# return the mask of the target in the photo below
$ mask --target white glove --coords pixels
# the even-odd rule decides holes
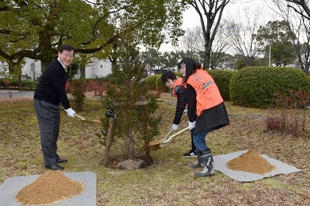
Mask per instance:
[[[190,131],[191,130],[195,128],[196,121],[192,122],[188,121],[188,126]]]
[[[67,113],[67,115],[74,118],[76,113],[73,109],[70,108],[65,110]]]
[[[178,129],[178,125],[177,124],[173,124],[171,128],[173,131],[177,130]]]

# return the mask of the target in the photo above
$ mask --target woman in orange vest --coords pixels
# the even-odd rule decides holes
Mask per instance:
[[[186,100],[187,100],[186,89],[183,84],[183,78],[179,78],[177,79],[175,74],[171,71],[167,71],[162,75],[161,79],[164,84],[170,89],[172,90],[174,96],[177,97],[177,102],[175,114],[174,119],[172,126],[172,130],[177,130],[183,113],[187,103]],[[192,147],[190,151],[183,154],[183,156],[188,157],[196,157],[197,155],[196,149],[193,142],[193,131],[191,131],[191,135]]]
[[[192,168],[203,167],[203,171],[194,173],[196,177],[210,176],[214,174],[214,167],[213,165],[214,161],[210,149],[207,147],[205,139],[206,135],[210,132],[216,130],[229,124],[229,120],[223,99],[215,82],[208,72],[202,69],[200,64],[190,58],[183,58],[179,64],[179,68],[184,78],[184,83],[187,89],[188,114],[189,122],[189,129],[194,131],[193,139],[198,153],[198,161],[197,161],[188,165]]]

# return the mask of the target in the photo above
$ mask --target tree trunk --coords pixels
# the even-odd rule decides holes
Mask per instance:
[[[85,65],[80,65],[80,79],[85,79],[86,75],[85,74]]]
[[[211,47],[210,43],[206,43],[205,45],[205,49],[204,64],[204,68],[208,70],[210,69],[210,65],[211,51]]]
[[[144,140],[145,138],[145,143],[144,147],[145,153],[145,161],[148,166],[153,164],[153,159],[152,159],[150,151],[151,151],[149,144],[150,141],[148,137],[147,139],[145,136]],[[144,121],[143,128],[144,126],[143,130],[146,131],[148,130],[148,125],[147,121]],[[145,111],[145,116],[147,116],[147,111]]]
[[[112,141],[111,142],[112,138],[112,134],[114,123],[114,118],[110,117],[109,120],[109,127],[106,140],[104,155],[103,166],[105,166],[105,168],[108,164],[110,152],[110,149]]]
[[[21,90],[22,88],[22,80],[21,79],[22,75],[20,74],[18,78],[18,89]]]
[[[49,64],[52,63],[51,61],[47,60],[44,59],[44,61],[42,58],[41,63],[41,74],[43,74]]]

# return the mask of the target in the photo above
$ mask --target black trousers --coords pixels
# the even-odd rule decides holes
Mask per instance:
[[[38,120],[40,131],[41,142],[41,146],[43,154],[44,162],[45,166],[48,165],[52,166],[57,164],[57,160],[59,159],[59,155],[57,153],[57,142],[59,134],[60,118],[60,116],[59,105],[55,105],[47,102],[46,101],[38,100],[34,99],[34,104],[35,110]]]
[[[196,148],[194,142],[194,130],[195,129],[191,130],[191,143],[192,151],[196,151]]]

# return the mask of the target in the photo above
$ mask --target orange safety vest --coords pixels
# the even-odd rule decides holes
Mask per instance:
[[[197,69],[195,73],[191,75],[190,76],[187,81],[187,84],[189,84],[195,89],[196,93],[196,112],[197,116],[200,116],[204,110],[206,110],[216,106],[222,103],[223,102],[223,98],[222,98],[218,88],[213,79],[207,71],[199,69]]]
[[[183,78],[178,78],[175,82],[173,86],[173,95],[176,96],[175,90],[177,86],[184,86],[183,83]]]

